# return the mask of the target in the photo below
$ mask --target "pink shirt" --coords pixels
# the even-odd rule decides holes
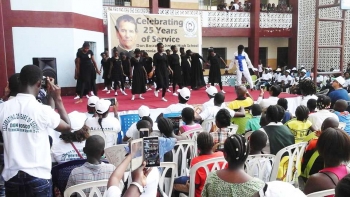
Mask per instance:
[[[202,129],[201,125],[197,124],[193,124],[195,125],[183,125],[182,127],[184,131],[183,133],[191,130],[198,129]]]

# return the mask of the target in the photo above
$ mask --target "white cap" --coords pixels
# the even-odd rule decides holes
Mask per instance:
[[[181,89],[178,89],[177,91],[180,95],[180,96],[186,100],[189,100],[191,95],[191,94],[190,90],[186,87],[185,87]]]
[[[305,68],[304,64],[303,66],[302,64],[300,68]]]
[[[298,69],[295,67],[292,68],[293,72],[294,71]]]
[[[256,68],[252,68],[253,71],[258,71],[258,69]]]
[[[306,197],[306,196],[299,188],[295,188],[292,184],[286,182],[278,181],[274,181],[266,183],[267,185],[266,191],[264,192],[265,187],[259,191],[259,196],[262,197]]]
[[[338,76],[340,77],[335,78],[335,82],[336,80],[342,87],[344,85],[346,81],[345,80],[342,76]]]
[[[143,105],[139,107],[141,108],[138,109],[138,113],[141,118],[147,116],[151,115],[150,114],[150,110],[149,107]]]
[[[290,70],[289,69],[284,72],[286,72],[290,73]]]
[[[279,72],[281,71],[281,68],[277,68],[276,71]]]
[[[307,72],[306,69],[302,69],[301,72],[306,73]]]
[[[101,99],[97,101],[95,108],[96,109],[96,113],[101,114],[103,114],[109,110],[111,103],[111,101],[109,100]]]
[[[96,104],[99,99],[99,97],[95,96],[91,96],[88,100],[88,106],[91,107],[95,107]]]
[[[216,87],[214,86],[210,86],[210,87],[206,89],[206,93],[210,95],[211,96],[213,96],[218,93],[218,91]]]
[[[87,118],[85,114],[84,113],[80,113],[76,111],[74,111],[68,114],[69,120],[70,118],[72,132],[79,130],[85,125],[85,122]]]

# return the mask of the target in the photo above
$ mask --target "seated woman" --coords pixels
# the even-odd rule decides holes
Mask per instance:
[[[244,171],[243,167],[246,160],[248,156],[250,151],[250,147],[248,141],[243,136],[234,134],[226,139],[224,146],[224,155],[225,159],[228,163],[228,169],[220,170],[210,173],[208,176],[202,192],[202,197],[225,196],[238,197],[249,196],[253,196],[257,192],[263,188],[265,184],[262,180],[257,179],[250,176]]]
[[[331,105],[331,100],[328,96],[322,95],[320,95],[317,100],[317,107],[319,111],[315,112],[317,113],[310,114],[308,120],[311,121],[312,124],[315,130],[320,130],[323,122],[326,118],[331,117],[335,118],[336,119],[339,121],[339,120],[338,116],[330,111],[329,109]]]
[[[209,133],[211,134],[213,138],[214,144],[221,143],[223,144],[228,136],[230,131],[227,127],[230,126],[231,122],[231,117],[230,112],[226,109],[220,109],[217,113],[215,118],[217,130],[213,132]],[[223,150],[224,146],[223,145],[219,145],[217,149],[218,150]]]
[[[277,105],[281,106],[285,111],[284,114],[282,121],[283,125],[284,124],[293,118],[292,114],[288,111],[288,103],[287,99],[283,98],[281,98],[277,101]]]
[[[350,172],[350,169],[344,164],[350,160],[350,139],[348,135],[342,130],[337,128],[329,128],[322,132],[317,142],[317,149],[320,155],[320,156],[324,158],[324,164],[325,168],[317,173],[311,176],[307,181],[304,189],[304,193],[308,194],[324,190],[333,189],[335,188],[338,182]]]
[[[179,134],[181,134],[188,131],[196,129],[202,129],[201,125],[197,123],[194,122],[195,117],[194,112],[195,111],[191,108],[187,107],[183,109],[181,114],[183,122],[186,124],[182,126],[181,126],[179,130]]]
[[[317,99],[316,92],[317,88],[313,80],[308,79],[304,79],[299,82],[299,86],[300,92],[302,96],[301,101],[301,105],[307,106],[307,103],[309,99]]]
[[[295,137],[295,142],[298,143],[303,141],[304,137],[305,137],[308,135],[309,131],[314,131],[316,130],[312,127],[312,123],[308,120],[309,112],[308,108],[306,106],[302,105],[298,106],[295,113],[296,117],[284,124],[288,127]]]
[[[85,124],[86,116],[84,113],[80,113],[75,110],[68,115],[71,122],[71,133],[67,133],[60,135],[60,140],[55,140],[51,149],[52,162],[60,164],[68,161],[82,159],[86,158],[86,156],[82,149],[85,147],[85,141],[89,136],[89,128],[83,124]]]

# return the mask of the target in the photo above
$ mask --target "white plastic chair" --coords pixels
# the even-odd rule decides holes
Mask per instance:
[[[215,121],[215,119],[207,119],[203,121],[201,125],[203,129],[203,131],[209,132],[212,126],[212,125]]]
[[[163,172],[160,174],[159,184],[158,182],[160,194],[164,197],[171,197],[175,176],[177,169],[177,164],[174,162],[161,162],[160,164],[160,168],[165,168],[161,171]],[[172,169],[171,173],[171,177],[165,177],[166,174],[168,170]]]
[[[229,134],[230,135],[236,134],[237,131],[239,126],[236,124],[231,124],[231,125],[227,127],[230,131]]]
[[[202,132],[204,130],[202,129],[191,129],[193,130],[186,131],[186,132],[181,134],[181,135],[186,137],[187,139],[196,141],[197,139],[198,134]]]
[[[277,179],[278,171],[280,164],[280,162],[283,156],[289,156],[287,170],[285,178],[285,182],[292,183],[295,187],[297,183],[298,185],[298,174],[301,170],[301,162],[307,142],[303,142],[295,144],[294,144],[284,148],[279,151],[276,155],[275,160],[270,178],[270,181],[274,181]],[[283,154],[288,153],[285,155]]]
[[[196,155],[195,150],[196,142],[193,140],[181,140],[176,143],[174,149],[172,150],[173,158],[173,162],[175,162],[178,166],[180,169],[180,175],[176,169],[176,177],[183,176],[188,176],[188,173],[187,173],[189,166],[188,167],[187,155],[190,154],[190,159],[194,158]]]
[[[335,189],[330,189],[328,190],[321,191],[319,192],[315,192],[307,195],[307,197],[324,197],[330,195],[334,195],[335,193]]]
[[[257,155],[249,155],[245,163],[245,170],[250,176],[258,178],[266,182],[269,182],[270,177],[272,169],[273,164],[275,161],[275,155],[269,154],[261,154]]]
[[[105,141],[105,148],[107,148],[117,144],[118,134],[117,132],[113,131],[108,131],[110,130],[105,131],[99,130],[95,130],[93,131],[89,131],[90,136],[94,135],[98,135],[102,137]],[[107,138],[109,139],[106,139]]]
[[[224,157],[219,157],[217,158],[209,159],[198,163],[193,166],[190,170],[190,182],[189,197],[194,197],[195,195],[195,177],[197,170],[201,168],[205,169],[205,171],[207,175],[211,172],[223,169],[227,166],[227,162]],[[208,165],[213,165],[209,167]]]
[[[94,181],[80,184],[67,188],[64,192],[64,197],[70,197],[73,193],[77,193],[82,197],[94,197],[95,195],[98,197],[102,197],[106,196],[107,190],[107,188],[106,189],[103,196],[102,194],[98,187],[107,187],[107,183],[108,183],[108,179],[106,179],[104,180]],[[121,180],[118,186],[122,192],[124,188],[124,184]],[[84,192],[82,191],[86,189],[90,189],[90,192],[88,196],[86,196]]]
[[[346,128],[346,123],[343,122],[339,122],[339,124],[338,128],[344,130],[345,126]]]

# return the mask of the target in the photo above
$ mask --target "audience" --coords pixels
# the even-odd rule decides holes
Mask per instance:
[[[350,139],[348,135],[342,130],[337,128],[329,128],[322,132],[317,142],[317,149],[320,155],[324,160],[324,169],[313,175],[307,180],[304,191],[305,194],[309,194],[311,193],[329,189],[334,189],[339,181],[349,173],[350,169],[344,164],[350,160]]]
[[[72,170],[68,180],[66,188],[79,184],[94,181],[109,179],[115,169],[115,166],[111,164],[106,164],[100,161],[103,155],[104,155],[105,143],[104,139],[100,136],[96,135],[93,135],[86,140],[85,146],[83,150],[87,157],[87,161],[83,165]],[[103,194],[106,189],[106,187],[99,188],[103,196]],[[90,192],[90,189],[87,189],[83,192],[88,196]]]
[[[89,97],[87,105],[87,112],[86,114],[87,118],[94,117],[95,115],[96,110],[95,108],[96,104],[99,99],[100,98],[96,96],[93,96]]]
[[[317,104],[317,100],[315,99],[309,99],[307,102],[307,107],[309,110],[310,114],[315,113],[316,112]]]
[[[218,92],[217,88],[215,86],[211,86],[207,88],[206,91],[207,94],[210,99],[210,100],[206,102],[202,105],[202,109],[204,110],[209,107],[213,107],[214,105],[214,98],[215,94],[219,93]],[[226,106],[224,102],[221,107],[225,107]]]
[[[118,134],[121,130],[121,126],[119,121],[116,117],[108,116],[110,105],[111,107],[111,101],[102,99],[100,99],[96,104],[95,109],[96,107],[96,117],[92,117],[87,119],[85,123],[85,125],[89,127],[90,131],[90,135],[94,135],[94,132],[101,131],[102,131],[104,136],[105,136],[105,141],[106,145],[105,148],[108,148],[116,144]],[[112,107],[116,110],[116,104]],[[110,131],[106,134],[105,131]]]
[[[123,141],[125,142],[131,139],[137,139],[140,138],[136,136],[138,136],[138,129],[136,128],[136,124],[138,123],[133,123],[127,131],[125,137],[124,135]],[[144,117],[149,117],[150,115],[150,111],[149,107],[142,105],[141,105],[138,110],[138,114],[141,120]]]
[[[334,89],[335,90],[331,92],[330,91],[329,96],[331,100],[331,107],[333,108],[334,105],[337,100],[341,99],[346,101],[350,101],[350,99],[347,90],[343,89],[343,85],[344,85],[346,81],[345,80],[342,76],[336,77],[332,84],[332,86]]]
[[[238,110],[240,107],[249,108],[254,104],[254,101],[253,101],[251,96],[247,90],[246,87],[242,86],[236,86],[235,90],[237,95],[237,99],[229,103],[227,107],[232,110]]]
[[[309,99],[313,99],[317,100],[319,98],[315,95],[316,93],[316,88],[317,90],[315,83],[311,80],[305,79],[307,80],[301,80],[299,84],[299,89],[301,93],[302,96],[301,101],[301,105],[307,106],[307,103]]]
[[[290,70],[286,70],[285,73],[286,74],[280,77],[281,81],[281,87],[283,92],[286,92],[286,89],[290,87],[291,87],[293,78],[290,75]]]
[[[276,105],[279,98],[278,99],[279,94],[280,96],[281,90],[280,86],[276,85],[274,85],[270,87],[269,90],[270,97],[265,99],[264,98],[264,91],[263,89],[259,89],[261,90],[258,100],[257,99],[256,104],[260,104],[262,111],[266,111],[267,108],[271,105]]]
[[[345,123],[346,125],[344,129],[345,132],[349,135],[350,135],[350,115],[348,111],[345,110],[348,108],[348,103],[344,100],[340,99],[335,102],[334,109],[334,113],[338,116],[339,120],[339,122]]]
[[[289,121],[293,118],[293,116],[288,110],[288,103],[287,99],[283,98],[281,98],[277,101],[277,105],[281,106],[285,111],[284,114],[282,121],[283,125],[284,124]]]
[[[202,197],[223,196],[251,196],[263,188],[265,184],[262,180],[249,176],[243,169],[244,164],[247,158],[250,151],[248,140],[246,140],[243,136],[234,134],[226,139],[224,146],[224,157],[228,164],[228,168],[210,173],[208,176],[202,192]]]
[[[182,126],[181,126],[179,130],[179,134],[184,133],[191,130],[198,129],[202,129],[201,125],[197,123],[194,122],[195,118],[194,111],[192,108],[187,107],[183,109],[181,114],[183,122],[186,124]]]
[[[172,104],[165,109],[163,113],[164,114],[175,113],[179,113],[186,107],[194,108],[193,107],[193,106],[186,103],[189,101],[191,94],[190,90],[186,87],[183,88],[178,90],[179,94],[178,97],[179,103],[175,104]]]
[[[347,175],[339,181],[335,189],[335,196],[338,197],[346,197],[350,196],[350,176],[349,174]]]
[[[0,99],[0,103],[4,102],[13,98],[18,94],[19,90],[19,86],[20,86],[19,82],[19,78],[20,74],[19,73],[15,73],[9,77],[7,85],[5,89],[3,98]]]
[[[230,126],[231,122],[231,116],[228,110],[226,109],[220,109],[217,113],[215,117],[215,121],[217,129],[216,131],[209,133],[211,134],[213,138],[214,144],[220,143],[220,144],[217,148],[217,150],[222,150],[224,147],[223,143],[224,143],[226,139],[229,135],[230,129],[226,127]]]
[[[51,149],[51,154],[53,161],[51,162],[60,164],[68,161],[87,158],[83,151],[83,149],[85,146],[85,141],[89,136],[89,128],[85,124],[86,116],[84,113],[80,113],[75,111],[68,114],[71,124],[71,132],[62,134],[59,140],[55,140]]]
[[[329,117],[332,117],[338,120],[339,122],[339,119],[337,115],[329,111],[330,105],[331,105],[331,101],[329,97],[324,95],[320,95],[317,100],[317,107],[319,111],[315,112],[317,113],[310,114],[308,120],[310,120],[315,130],[320,130],[322,124],[325,119]]]
[[[246,132],[249,131],[255,131],[261,128],[260,123],[261,116],[262,112],[261,106],[257,104],[253,104],[251,109],[251,113],[253,117],[247,121],[246,128],[245,127]]]

